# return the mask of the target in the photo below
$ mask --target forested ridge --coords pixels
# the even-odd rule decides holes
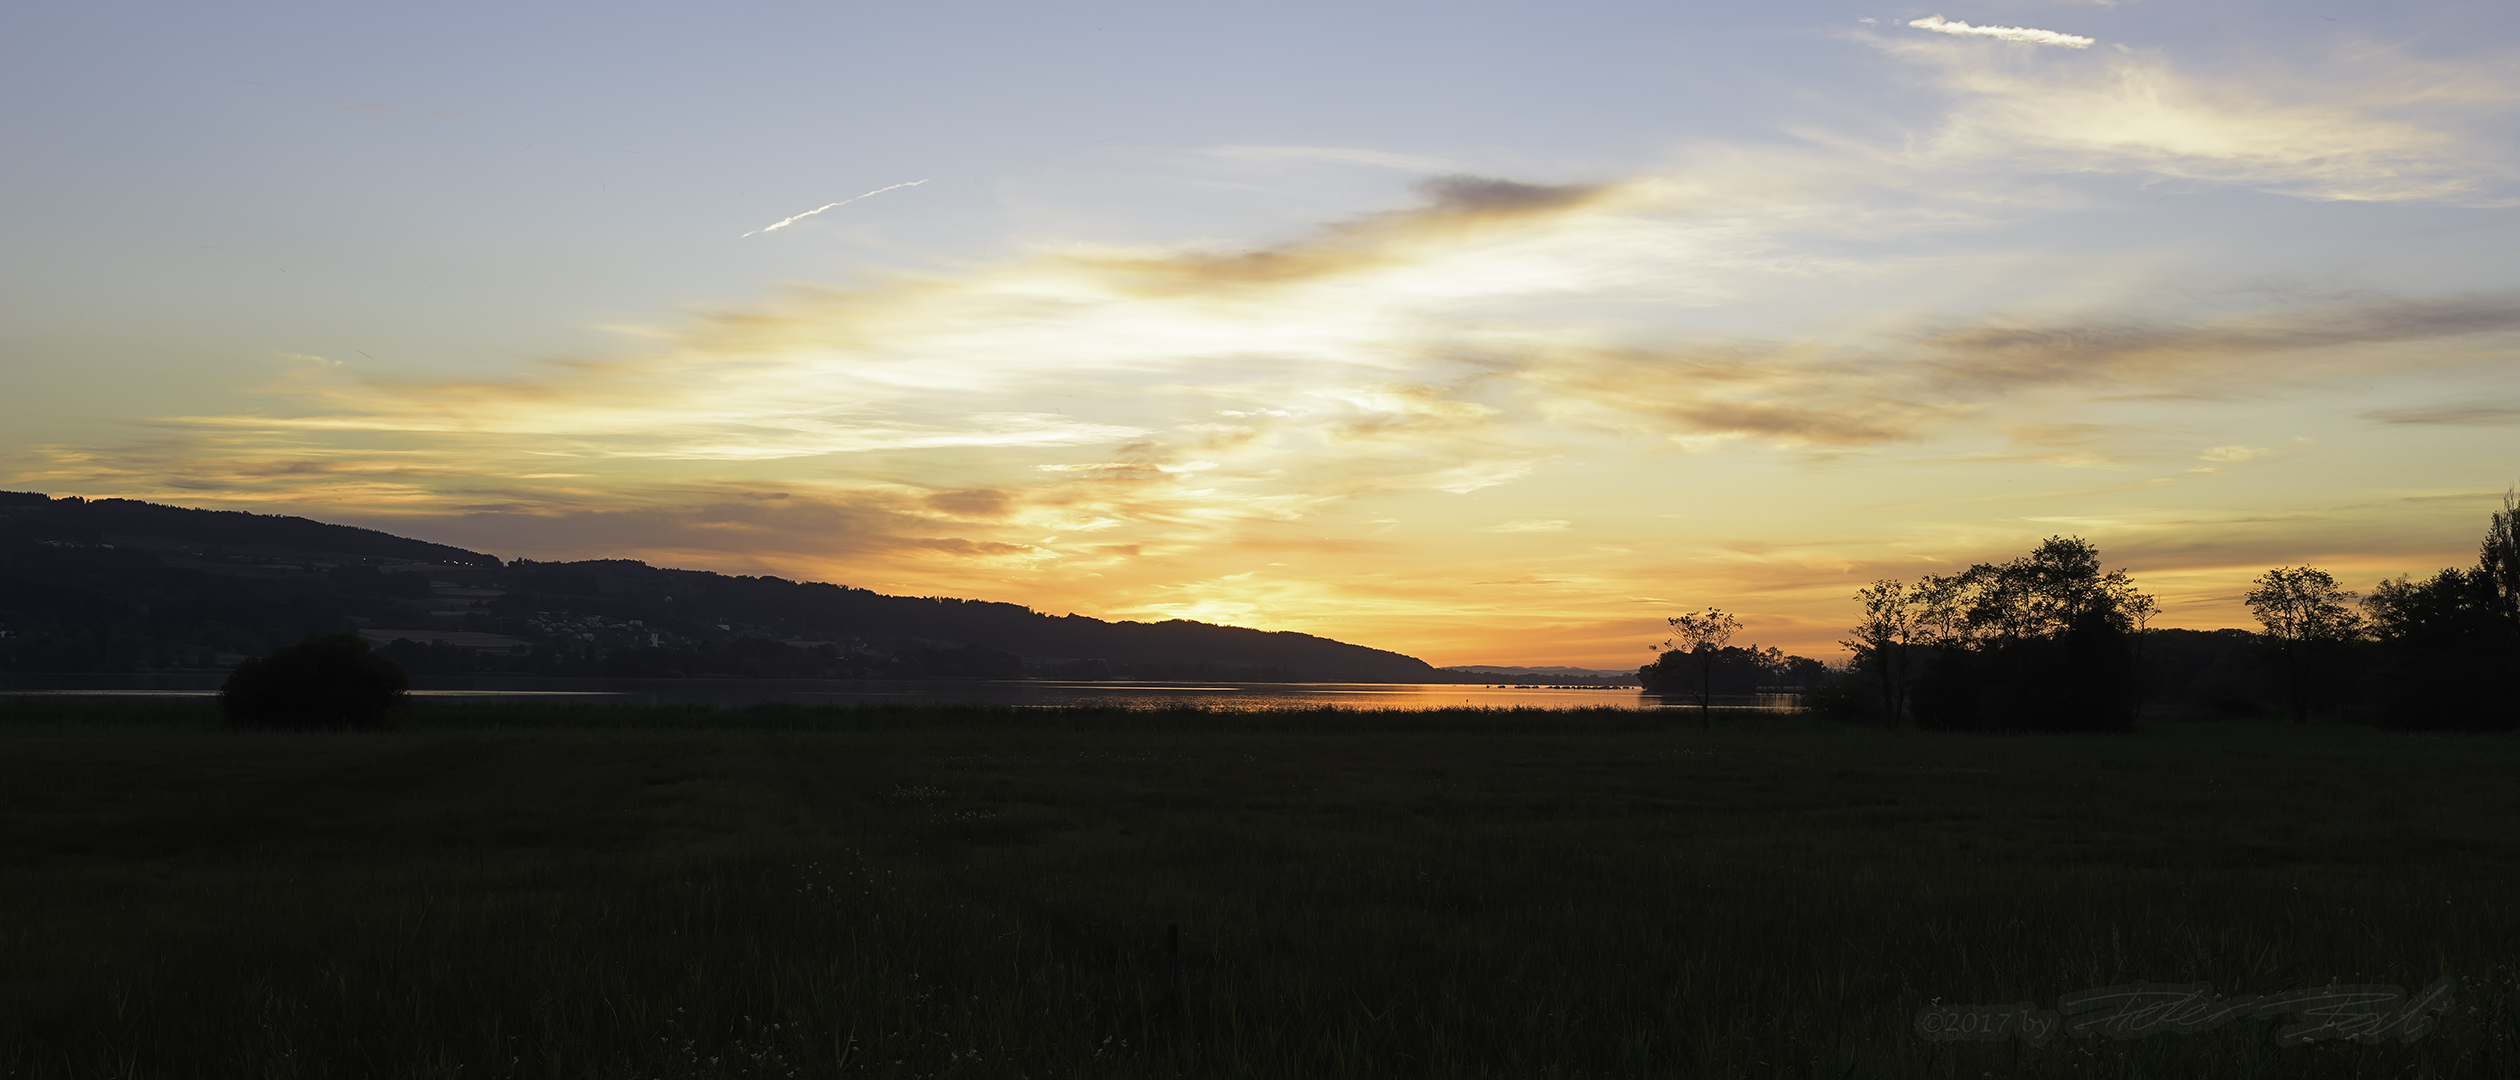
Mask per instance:
[[[507,562],[483,553],[308,519],[0,492],[0,662],[7,670],[76,672],[212,669],[321,633],[355,629],[417,673],[513,673],[664,677],[714,675],[825,678],[906,677],[1038,677],[1440,682],[1455,679],[1410,656],[1314,636],[1176,620],[1142,623],[1040,613],[1016,604],[952,598],[891,596],[845,585],[652,567],[637,561]]]

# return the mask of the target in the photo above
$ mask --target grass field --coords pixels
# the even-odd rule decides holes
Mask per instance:
[[[1775,715],[1697,719],[1614,712],[1271,713],[663,711],[435,706],[385,734],[264,734],[221,731],[204,708],[49,701],[0,704],[0,1077],[1505,1077],[2520,1076],[2520,741],[2252,723],[2154,724],[2133,737],[1970,737],[1885,733]],[[2233,995],[2374,982],[2418,987],[2453,977],[2454,1006],[2415,1042],[2276,1044],[2277,1019],[2244,1019],[2199,1034],[1990,1043],[1928,1042],[1911,1029],[1925,1004],[2035,1002],[2114,983],[2205,983]]]

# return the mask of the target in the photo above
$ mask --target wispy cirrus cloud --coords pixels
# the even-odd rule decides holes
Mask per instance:
[[[2365,410],[2358,415],[2365,419],[2392,425],[2419,426],[2496,426],[2520,424],[2520,404],[2505,402],[2447,402],[2429,405]]]
[[[1227,253],[1167,251],[1153,253],[1079,252],[1069,256],[1079,267],[1113,285],[1153,293],[1212,292],[1224,289],[1294,285],[1403,266],[1422,266],[1430,255],[1478,249],[1483,241],[1522,235],[1536,221],[1568,218],[1587,207],[1611,203],[1624,194],[1618,185],[1547,185],[1462,175],[1431,177],[1415,186],[1427,203],[1411,211],[1369,215],[1325,229],[1302,241],[1248,251]]]
[[[2519,162],[2507,115],[2520,100],[2520,80],[2510,62],[2416,59],[2394,50],[2345,42],[2323,57],[2289,57],[2285,63],[2206,72],[2182,67],[2158,51],[2100,52],[2050,63],[1998,64],[1961,42],[1882,37],[1869,39],[1890,54],[1934,71],[1955,101],[1931,138],[1914,152],[1918,164],[1941,168],[1997,165],[2055,172],[2137,172],[2253,188],[2320,200],[2511,205]]]
[[[2200,460],[2225,463],[2237,463],[2255,460],[2269,454],[2271,450],[2265,447],[2251,447],[2239,445],[2227,445],[2210,448],[2199,455]]]
[[[1954,387],[2032,386],[2131,379],[2159,388],[2174,381],[2198,389],[2258,383],[2270,374],[2263,363],[2280,357],[2287,372],[2310,374],[2322,366],[2364,364],[2370,357],[2357,351],[2366,347],[2520,334],[2520,296],[2485,295],[2461,297],[2312,300],[2214,320],[2192,322],[2131,318],[2058,325],[1989,322],[1931,332],[1917,340],[1937,380]]]
[[[1461,279],[1464,266],[1508,256],[1527,268],[1599,253],[1595,237],[1618,230],[1668,237],[1667,261],[1700,259],[1733,224],[1688,213],[1711,200],[1732,215],[1749,195],[1674,184],[1547,185],[1447,176],[1423,184],[1426,205],[1328,227],[1318,235],[1247,253],[1046,251],[1036,258],[955,278],[905,277],[855,290],[814,289],[650,334],[662,350],[492,381],[363,378],[333,362],[303,364],[271,389],[292,411],[169,419],[197,462],[260,460],[301,482],[312,472],[373,486],[380,468],[410,476],[584,476],[680,462],[680,467],[918,457],[934,488],[1002,487],[1016,506],[1106,501],[1096,514],[1168,528],[1244,513],[1194,507],[1201,500],[1279,518],[1327,502],[1407,489],[1463,495],[1513,483],[1591,432],[1644,436],[1691,448],[1736,441],[1784,448],[1864,448],[1915,440],[2018,394],[2092,386],[2207,392],[2259,377],[2257,361],[2280,359],[2295,377],[2323,352],[2520,330],[2520,305],[2503,296],[2317,304],[2201,323],[2124,319],[2069,324],[1992,321],[1851,339],[1760,340],[1700,332],[1696,343],[1643,347],[1588,342],[1598,330],[1544,319],[1509,327],[1451,322],[1499,296],[1529,295],[1532,278]],[[1614,291],[1637,275],[1636,249],[1616,249],[1625,266],[1562,287]],[[1039,456],[1117,446],[1127,461],[1041,461]],[[1075,409],[1044,409],[1083,385],[1107,388]]]
[[[1686,445],[1715,438],[1811,449],[1858,448],[1916,440],[1947,426],[1991,423],[2013,433],[2021,427],[1981,417],[2020,396],[2068,392],[2115,398],[2136,390],[2153,395],[2216,398],[2414,361],[2392,347],[2450,345],[2440,363],[2474,362],[2520,332],[2520,297],[2476,297],[2297,302],[2219,318],[2182,321],[2126,315],[2063,323],[1989,319],[1968,325],[1926,328],[1861,344],[1821,340],[1712,342],[1692,349],[1535,348],[1502,365],[1511,384],[1528,390],[1533,410],[1555,422],[1661,437]],[[2102,460],[2084,445],[2034,456],[2061,464],[2090,464]],[[2046,425],[2040,431],[2096,431],[2091,425]]]

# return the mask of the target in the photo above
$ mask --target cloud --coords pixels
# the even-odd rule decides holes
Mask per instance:
[[[1465,465],[1437,471],[1425,477],[1420,485],[1427,489],[1460,495],[1507,484],[1525,477],[1533,471],[1534,463],[1522,461],[1498,461]]]
[[[1305,240],[1247,252],[1223,253],[1172,250],[1138,253],[1079,251],[1066,257],[1076,268],[1137,292],[1156,294],[1285,287],[1421,264],[1433,253],[1496,240],[1510,240],[1518,232],[1535,231],[1616,199],[1622,192],[1618,185],[1544,185],[1465,175],[1431,177],[1415,186],[1427,205],[1412,210],[1374,214],[1327,228]]]
[[[2488,402],[2452,402],[2423,406],[2388,408],[2367,410],[2358,414],[2361,418],[2387,424],[2398,425],[2499,426],[2520,423],[2520,405]]]
[[[1529,358],[1512,375],[1538,398],[1538,409],[1558,422],[1674,438],[1716,435],[1746,437],[1778,445],[1861,446],[1900,440],[1937,421],[1958,415],[1964,408],[1948,401],[1933,401],[1899,384],[1909,380],[1898,364],[1820,347],[1789,344],[1727,344],[1694,351],[1555,349]]]
[[[1554,519],[1526,519],[1506,522],[1482,528],[1477,531],[1496,533],[1527,533],[1560,532],[1568,530],[1572,523],[1566,520]],[[1530,579],[1518,579],[1526,582]]]
[[[590,552],[622,552],[665,565],[696,565],[738,570],[795,572],[800,565],[883,567],[882,576],[898,579],[930,572],[966,573],[975,566],[1028,564],[1048,554],[1035,545],[968,535],[968,519],[986,515],[992,504],[983,494],[883,490],[774,492],[716,487],[664,488],[612,492],[602,501],[556,504],[547,497],[389,518],[396,529],[419,532],[510,556],[571,557]]]
[[[2474,351],[2442,343],[2520,330],[2515,297],[2317,299],[2208,320],[2112,317],[1879,326],[1772,340],[1672,323],[1625,345],[1595,324],[1537,308],[1496,315],[1537,295],[1665,297],[1674,278],[1771,276],[1785,290],[1844,270],[1758,267],[1764,239],[1740,234],[1739,216],[1807,196],[1790,180],[1750,167],[1702,172],[1688,184],[1546,185],[1453,175],[1427,181],[1421,206],[1352,219],[1242,257],[1193,248],[1115,253],[1059,248],[953,274],[905,275],[850,289],[809,288],[640,334],[645,346],[490,380],[380,378],[330,363],[300,363],[275,380],[268,411],[164,418],[158,442],[57,450],[30,473],[82,491],[191,492],[255,506],[286,497],[431,516],[466,506],[583,506],[814,478],[821,500],[900,516],[869,535],[964,539],[969,549],[921,543],[900,549],[1089,564],[1124,546],[1140,554],[1216,550],[1348,504],[1417,496],[1464,497],[1518,483],[1576,452],[1869,452],[1970,431],[2006,431],[2014,449],[1937,458],[2093,467],[2112,458],[2099,427],[2005,418],[2006,402],[2055,393],[2206,398],[2353,370],[2377,347],[2423,343],[2450,364]]]
[[[1417,185],[1417,190],[1434,204],[1437,213],[1459,215],[1517,215],[1571,209],[1602,193],[1598,185],[1545,185],[1458,174],[1430,178]]]
[[[2047,324],[1999,320],[1921,330],[1859,346],[1822,340],[1712,343],[1692,349],[1610,349],[1555,345],[1489,356],[1497,378],[1553,424],[1659,437],[1692,446],[1716,436],[1812,450],[1871,447],[1914,441],[1957,424],[1988,423],[2030,453],[1970,453],[1970,460],[2034,460],[2079,468],[2108,461],[2094,444],[2107,430],[2094,424],[2006,422],[1996,418],[2004,402],[2028,396],[2069,390],[2114,398],[2213,399],[2341,376],[2377,364],[2422,364],[2421,354],[2378,355],[2374,349],[2422,344],[2444,364],[2465,364],[2520,327],[2520,298],[2486,295],[2443,299],[2374,298],[2283,304],[2211,321],[2184,323],[2130,317]]]
[[[2510,181],[2518,171],[2507,113],[2520,99],[2510,63],[2414,59],[2398,49],[2342,47],[2323,57],[2288,56],[2283,63],[2196,73],[2155,52],[2104,53],[2047,63],[1993,65],[1959,43],[1873,38],[1889,54],[1933,70],[1954,101],[1933,135],[1906,152],[1924,168],[2006,167],[2055,173],[2136,172],[2233,185],[2323,200],[2511,205]]]
[[[2232,445],[2212,447],[2199,455],[2199,460],[2229,463],[2244,462],[2254,460],[2272,452],[2269,448]]]
[[[2084,49],[2095,43],[2093,38],[2031,28],[1995,26],[1974,26],[1965,22],[1947,20],[1939,15],[1909,21],[1908,26],[1944,34],[1986,37],[2010,42]]]
[[[2520,296],[2481,295],[2444,298],[2380,298],[2282,305],[2213,322],[2181,323],[2132,319],[2046,326],[1991,322],[1934,332],[1916,341],[1940,384],[1951,389],[2025,387],[2134,379],[2156,390],[2177,384],[2192,389],[2228,389],[2265,380],[2270,374],[2259,362],[2281,357],[2296,374],[2314,372],[2325,355],[2332,364],[2359,364],[2361,347],[2453,340],[2520,331]]]

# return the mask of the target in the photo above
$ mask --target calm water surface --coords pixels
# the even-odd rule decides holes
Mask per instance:
[[[1221,708],[1290,708],[1334,705],[1355,708],[1517,707],[1662,709],[1694,707],[1694,702],[1646,694],[1634,688],[1575,688],[1499,685],[1311,683],[981,681],[876,681],[484,677],[415,677],[414,696],[439,699],[526,700],[601,704],[742,706],[762,702],[843,705],[882,704],[987,704],[1026,707],[1091,705],[1145,707],[1192,704]],[[211,696],[225,677],[221,673],[49,675],[0,674],[0,695]],[[1794,694],[1718,697],[1714,703],[1727,708],[1791,709]]]

